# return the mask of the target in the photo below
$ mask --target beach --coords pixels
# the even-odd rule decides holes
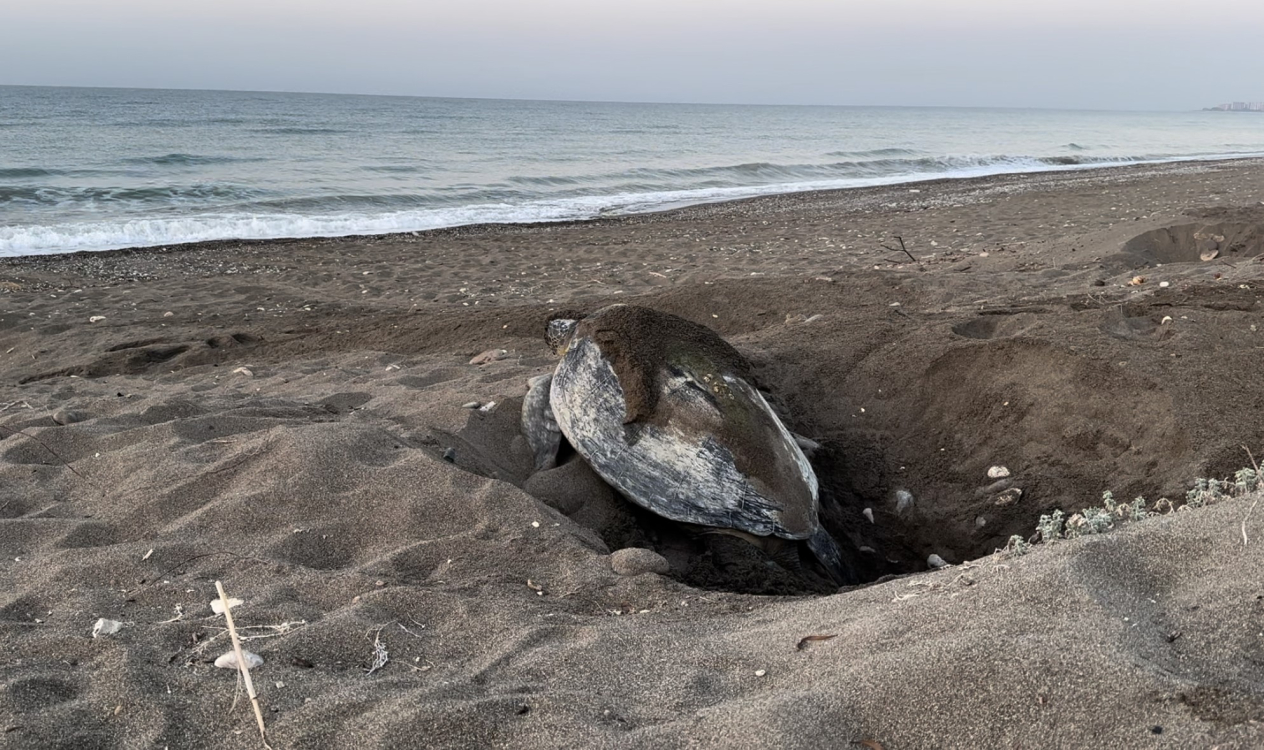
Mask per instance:
[[[1264,745],[1264,513],[1250,492],[1179,512],[1195,477],[1224,478],[1264,457],[1264,159],[1241,159],[995,176],[771,196],[578,222],[482,225],[366,237],[239,241],[0,259],[0,719],[5,747],[262,747],[247,697],[215,659],[231,649],[223,617],[211,612],[216,580],[244,603],[232,610],[245,647],[265,660],[252,673],[271,747],[841,747],[894,748],[983,747],[1249,748]],[[579,461],[532,474],[517,423],[527,380],[555,367],[541,334],[551,312],[620,302],[650,306],[710,326],[746,355],[789,428],[823,444],[812,460],[822,486],[822,517],[867,583],[837,591],[815,579],[719,568],[695,543],[623,502]],[[1123,504],[1143,496],[1151,517],[1016,553],[1011,538],[1032,539],[1041,515],[1101,505],[1104,491]],[[669,575],[614,568],[611,554],[621,547],[654,547],[674,565]],[[92,635],[100,618],[122,623],[117,633]],[[988,471],[1007,467],[1004,487]]]

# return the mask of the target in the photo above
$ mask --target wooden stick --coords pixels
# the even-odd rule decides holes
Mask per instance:
[[[899,251],[905,253],[914,263],[918,262],[916,258],[908,251],[901,236],[894,237],[899,241],[900,245]],[[897,251],[896,249],[883,244],[882,247],[893,252]]]
[[[217,580],[215,584],[221,602],[224,608],[224,613],[238,666],[252,704],[259,731],[265,748],[269,747],[267,743],[263,718],[260,706],[249,671],[249,667],[244,656],[231,614],[231,606],[222,583]]]
[[[1241,445],[1248,456],[1256,473],[1256,482],[1258,486],[1262,480],[1260,474],[1260,469],[1259,465],[1254,458],[1252,453],[1248,446]]]
[[[1241,523],[1241,530],[1242,540],[1244,547],[1249,544],[1249,540],[1247,532],[1247,523],[1256,506],[1259,502],[1259,499],[1258,495],[1248,510]]]
[[[1256,506],[1260,502],[1258,495],[1248,510],[1241,523],[1241,530],[1242,540],[1244,547],[1249,545],[1249,539],[1247,531],[1247,523]],[[1243,449],[1247,452],[1248,456],[1251,461],[1256,473],[1256,479],[1254,491],[1260,492],[1261,482],[1261,478],[1259,465],[1254,458],[1254,457],[1248,446],[1242,445]]]

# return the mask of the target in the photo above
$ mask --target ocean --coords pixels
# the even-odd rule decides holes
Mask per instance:
[[[60,253],[221,239],[335,236],[413,231],[468,224],[582,219],[769,194],[1019,172],[1084,169],[1111,165],[1264,155],[1264,116],[1252,113],[1059,111],[1055,110],[719,105],[521,101],[214,91],[147,90],[0,86],[0,256]]]

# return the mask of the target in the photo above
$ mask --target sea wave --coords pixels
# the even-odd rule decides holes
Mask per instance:
[[[166,245],[215,240],[345,236],[416,231],[479,223],[536,222],[580,218],[597,215],[602,207],[595,203],[589,206],[564,204],[523,206],[496,204],[465,206],[442,210],[414,210],[363,214],[329,215],[275,214],[271,215],[231,214],[68,223],[45,226],[0,226],[0,257]]]
[[[252,199],[265,194],[262,190],[240,186],[217,184],[196,184],[185,186],[140,187],[94,187],[26,186],[0,185],[0,207],[19,205],[70,208],[107,204],[126,205],[134,207],[157,207],[191,204],[203,206],[209,202],[219,203]]]
[[[906,183],[932,179],[959,178],[1022,172],[1067,171],[1130,163],[1155,163],[1263,155],[1256,153],[1205,155],[1201,157],[1031,157],[969,156],[875,160],[886,163],[884,167],[861,172],[851,167],[857,161],[818,165],[780,165],[760,162],[686,170],[632,170],[643,177],[632,185],[573,188],[548,197],[492,185],[464,185],[422,194],[322,196],[279,198],[255,195],[252,189],[214,185],[171,188],[63,190],[81,201],[95,195],[97,199],[151,201],[156,197],[170,203],[176,194],[192,199],[179,216],[146,215],[78,221],[0,226],[0,257],[164,245],[215,240],[345,236],[409,232],[480,223],[526,223],[589,219],[609,215],[632,214],[764,195]],[[746,184],[730,185],[723,180],[696,179],[716,170],[745,175]],[[0,188],[0,208],[8,191],[52,201],[31,188]],[[211,207],[197,191],[238,202]]]
[[[122,159],[120,163],[133,165],[188,166],[193,166],[265,161],[257,157],[240,157],[216,155],[203,155],[183,153],[170,153],[165,155],[136,157]]]
[[[344,134],[352,132],[344,129],[333,128],[313,127],[266,127],[252,129],[252,132],[271,135],[321,135]]]
[[[112,170],[80,168],[75,169],[30,167],[15,167],[11,168],[0,168],[0,180],[9,179],[23,180],[53,177],[90,177],[111,174]],[[0,183],[0,190],[6,187]]]
[[[537,186],[543,186],[547,187],[577,185],[583,182],[579,179],[574,177],[556,176],[514,176],[507,179],[509,183],[520,185]]]
[[[318,215],[332,212],[341,215],[345,213],[370,213],[379,211],[429,207],[439,203],[448,203],[448,199],[422,194],[399,193],[395,194],[340,194],[254,200],[237,207],[256,213],[264,213]],[[466,191],[463,195],[467,200],[473,196]],[[486,191],[479,198],[487,198]]]
[[[874,149],[854,151],[832,151],[825,154],[826,156],[835,158],[846,157],[900,156],[915,155],[921,152],[914,149],[891,147]]]
[[[28,178],[56,176],[65,173],[61,170],[27,167],[20,167],[18,168],[0,168],[0,179],[23,179]]]
[[[1141,154],[1130,156],[1057,155],[1041,156],[991,154],[959,154],[961,155],[893,157],[853,159],[823,163],[786,163],[756,162],[684,168],[638,168],[597,176],[594,181],[599,182],[618,179],[659,180],[666,182],[700,182],[704,185],[737,186],[756,182],[761,184],[834,179],[864,179],[882,177],[915,177],[965,175],[998,171],[1038,171],[1052,167],[1084,166],[1133,163],[1166,158],[1162,155]]]
[[[392,174],[404,174],[417,173],[422,171],[422,167],[415,165],[370,165],[360,167],[365,171]]]

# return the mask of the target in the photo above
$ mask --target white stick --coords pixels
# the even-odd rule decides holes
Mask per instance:
[[[224,608],[224,613],[238,666],[252,704],[259,731],[265,747],[269,747],[267,743],[263,718],[261,710],[249,671],[249,666],[244,656],[231,614],[231,606],[222,584],[218,579],[215,583],[217,591]]]
[[[1260,497],[1256,497],[1243,520],[1241,526],[1242,539],[1244,547],[1248,545],[1247,522],[1259,501]]]
[[[1247,532],[1246,528],[1248,520],[1259,501],[1259,496],[1253,502],[1242,522],[1241,527],[1242,538],[1244,547],[1249,545]],[[1255,470],[1255,489],[1260,492],[1261,486],[1261,478],[1259,465],[1255,460],[1248,446],[1242,445],[1252,463]]]

